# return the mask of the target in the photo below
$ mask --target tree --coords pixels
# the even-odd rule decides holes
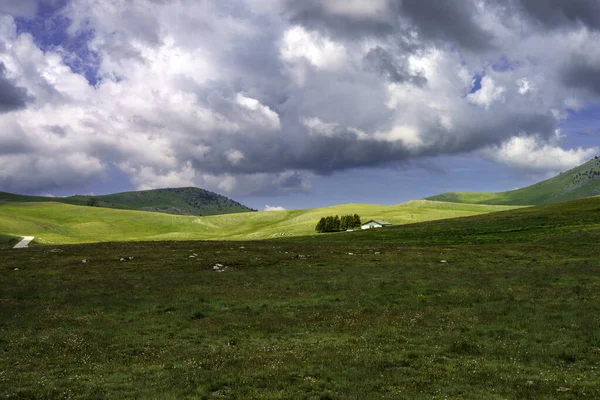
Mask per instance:
[[[340,228],[341,230],[345,230],[359,228],[361,224],[360,217],[356,214],[353,215],[349,214],[341,217],[340,222]]]
[[[333,232],[337,230],[336,228],[336,224],[335,219],[333,216],[328,216],[327,218],[326,216],[325,231],[326,232]]]
[[[353,228],[358,228],[362,225],[360,217],[358,214],[354,214],[353,219]]]
[[[357,214],[352,215],[351,214],[347,215],[343,215],[340,219],[339,215],[333,216],[322,217],[316,225],[315,230],[320,233],[329,232],[336,232],[342,230],[346,230],[360,227],[361,223],[360,218]]]
[[[340,220],[340,230],[344,231],[350,229],[351,229],[352,221],[351,222],[348,215],[343,215]]]
[[[316,231],[320,233],[326,232],[326,218],[324,217],[322,217],[319,221],[316,227]]]

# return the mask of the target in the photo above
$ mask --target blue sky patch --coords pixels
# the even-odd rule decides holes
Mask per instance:
[[[72,37],[66,32],[71,22],[62,11],[69,1],[65,0],[60,0],[53,4],[44,2],[40,4],[35,18],[31,19],[19,17],[15,18],[18,33],[28,33],[32,35],[36,44],[44,51],[58,51],[63,54],[64,61],[74,72],[84,76],[91,85],[95,85],[98,81],[98,71],[100,63],[100,56],[89,49],[88,42],[96,35],[92,28],[76,32]]]
[[[473,86],[470,91],[469,93],[471,94],[476,92],[480,90],[482,86],[481,87],[481,82],[484,76],[485,76],[485,72],[480,72],[482,73],[475,74],[473,77]]]

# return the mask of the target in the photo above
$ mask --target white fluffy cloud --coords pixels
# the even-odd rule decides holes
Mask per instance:
[[[499,101],[503,101],[503,94],[505,90],[502,86],[497,86],[492,78],[486,76],[481,79],[481,88],[477,91],[468,95],[467,97],[469,101],[475,104],[489,109],[491,105],[495,102]],[[524,85],[519,88],[519,92],[523,91],[527,86]]]
[[[264,210],[265,211],[284,211],[287,209],[281,206],[275,206],[265,205]]]
[[[594,157],[599,151],[598,147],[585,149],[581,148],[566,150],[558,146],[543,142],[537,141],[535,137],[513,137],[501,145],[490,148],[484,150],[484,155],[490,159],[517,169],[533,172],[562,171],[572,168]]]
[[[315,32],[310,32],[299,26],[294,26],[285,31],[280,48],[281,58],[286,64],[290,74],[298,85],[303,85],[311,71],[310,67],[326,70],[335,70],[341,68],[347,61],[347,53],[343,44],[337,43],[326,37],[323,37]]]

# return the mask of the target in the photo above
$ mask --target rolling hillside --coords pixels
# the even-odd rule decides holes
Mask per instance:
[[[253,210],[224,196],[205,190],[193,187],[172,188],[127,192],[98,196],[82,196],[78,195],[62,198],[58,198],[35,196],[25,196],[8,193],[0,192],[0,202],[58,202],[73,205],[144,211],[149,211],[173,214],[188,215],[194,215],[198,216],[245,212]]]
[[[318,209],[262,212],[251,212],[200,217],[89,207],[81,207],[53,202],[33,203],[0,203],[0,233],[16,236],[35,235],[37,243],[81,243],[115,241],[156,240],[214,240],[219,239],[240,240],[309,235],[314,234],[315,225],[322,216],[339,214],[358,213],[364,221],[371,219],[384,219],[396,225],[449,218],[468,216],[510,209],[504,206],[472,205],[417,200],[393,206],[350,204]]]
[[[600,158],[597,157],[581,165],[547,180],[538,183],[527,187],[515,190],[495,193],[483,192],[451,192],[429,197],[426,200],[476,204],[517,205],[540,205],[568,201],[593,196],[600,195]]]

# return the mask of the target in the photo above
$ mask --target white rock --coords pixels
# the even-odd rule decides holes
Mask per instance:
[[[120,258],[121,263],[122,262],[126,260],[124,258]]]
[[[84,258],[81,262],[84,264],[88,263],[87,262],[86,258],[85,260]]]
[[[18,268],[14,268],[14,271],[18,271],[20,269]]]
[[[440,260],[440,263],[447,263],[447,260]]]
[[[217,271],[220,270],[220,267],[216,265],[214,267],[213,265],[213,270]]]

